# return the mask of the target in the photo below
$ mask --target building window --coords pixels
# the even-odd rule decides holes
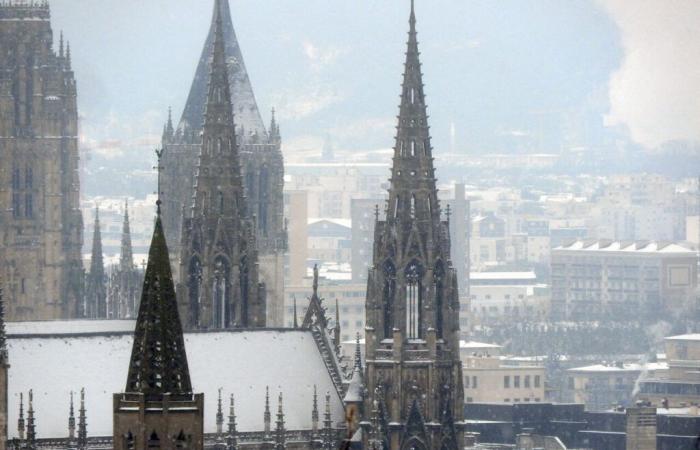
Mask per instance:
[[[510,388],[510,376],[504,376],[504,388]]]
[[[33,197],[31,193],[27,193],[26,195],[25,193],[25,217],[30,218],[34,217],[33,216]]]
[[[19,189],[20,187],[20,170],[18,167],[14,167],[12,173],[12,188],[15,189]]]
[[[422,269],[416,261],[412,261],[407,267],[405,271],[406,283],[406,317],[407,335],[409,339],[417,339],[422,338],[422,282],[421,284]]]
[[[520,388],[520,376],[516,375],[515,377],[514,375],[514,388]]]
[[[33,186],[33,169],[30,167],[26,167],[25,172],[25,188],[31,189]]]
[[[534,386],[535,388],[539,388],[540,386],[540,377],[539,375],[535,375],[534,378]]]
[[[472,376],[472,387],[476,389],[478,387],[477,378],[476,376]]]
[[[510,398],[505,398],[504,401],[504,403],[508,403],[510,402]]]
[[[468,375],[464,377],[465,384],[465,388],[468,389],[470,386],[470,378]]]
[[[524,386],[525,388],[529,388],[530,386],[530,375],[526,375],[524,378]]]
[[[519,398],[515,398],[512,400],[516,403],[520,402],[520,399]]]
[[[473,398],[471,397],[467,397],[466,402],[469,403],[473,402]]]
[[[20,194],[18,193],[13,193],[12,197],[13,211],[13,218],[19,218],[21,213],[20,208]]]

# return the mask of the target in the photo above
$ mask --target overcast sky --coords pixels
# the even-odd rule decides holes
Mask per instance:
[[[700,26],[700,2],[668,0],[416,0],[418,31],[434,145],[447,151],[451,146],[450,131],[454,122],[456,152],[528,151],[554,152],[568,145],[596,145],[611,133],[628,135],[639,144],[652,148],[669,139],[700,139]],[[409,1],[374,0],[230,0],[233,20],[260,109],[267,122],[272,106],[278,108],[286,155],[320,147],[325,135],[330,135],[337,148],[356,151],[391,147],[405,47]],[[209,25],[213,0],[51,0],[54,33],[61,29],[70,42],[79,91],[84,146],[120,154],[142,151],[158,141],[169,104],[179,119]]]

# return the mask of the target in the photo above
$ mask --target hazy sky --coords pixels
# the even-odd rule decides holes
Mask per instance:
[[[700,30],[700,2],[667,0],[416,0],[418,31],[434,145],[445,150],[450,147],[450,127],[454,122],[456,151],[556,151],[567,145],[592,145],[605,141],[612,125],[616,134],[627,133],[639,143],[651,148],[668,139],[696,139],[700,137]],[[271,106],[278,109],[287,157],[303,150],[320,148],[324,136],[330,135],[337,148],[351,150],[386,148],[392,145],[406,36],[409,1],[379,0],[230,0],[234,24],[260,108],[267,122]],[[210,22],[213,0],[51,0],[54,31],[70,40],[78,87],[84,145],[117,155],[140,152],[158,142],[169,104],[177,120],[182,110]]]

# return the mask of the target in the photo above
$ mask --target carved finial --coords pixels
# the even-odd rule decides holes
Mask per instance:
[[[361,371],[362,367],[361,351],[360,338],[360,334],[358,331],[356,334],[355,361],[355,367],[360,369]]]
[[[157,199],[156,203],[157,207],[157,215],[160,216],[161,212],[161,203],[162,205],[161,196],[162,193],[161,188],[161,173],[164,168],[161,163],[163,153],[164,149],[155,149],[155,153],[157,157],[157,166],[153,167],[157,170]]]
[[[296,297],[297,296],[293,295],[293,328],[296,329],[298,328],[298,324],[297,307]]]
[[[375,204],[375,209],[374,213],[375,217],[375,222],[377,222],[379,218],[379,205],[377,204]]]
[[[69,439],[74,439],[75,437],[75,426],[74,403],[74,398],[73,391],[71,391],[70,394],[69,421],[68,419],[69,437]]]
[[[314,264],[313,273],[313,286],[312,284],[313,291],[313,295],[316,296],[318,295],[318,277],[319,275],[318,268],[317,264]]]
[[[218,388],[218,396],[217,407],[216,420],[217,433],[220,437],[223,432],[223,424],[224,420],[222,402],[222,388]]]
[[[446,216],[448,224],[450,222],[451,212],[451,208],[449,202],[446,207]]]

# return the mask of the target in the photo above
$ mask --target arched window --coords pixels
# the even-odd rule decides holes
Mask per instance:
[[[220,190],[218,193],[219,212],[221,214],[225,213],[224,212],[224,199],[223,194]]]
[[[212,153],[212,146],[213,146],[212,142],[212,138],[208,138],[207,141],[207,155],[211,155]]]
[[[415,218],[416,216],[416,199],[415,194],[412,194],[411,198],[410,209],[410,214],[412,218]]]
[[[444,316],[443,308],[444,306],[444,284],[445,272],[443,263],[440,259],[435,266],[433,277],[435,296],[435,325],[437,336],[437,338],[443,338]]]
[[[179,433],[175,438],[175,448],[189,448],[188,444],[187,443],[187,438],[185,434],[184,435],[184,430],[181,429]]]
[[[405,142],[402,140],[399,141],[399,145],[400,155],[402,156],[406,156]]]
[[[218,138],[217,141],[217,153],[220,154],[222,153],[223,147],[223,140],[220,138]]]
[[[160,449],[161,447],[160,440],[155,430],[153,430],[150,436],[148,441],[147,448]]]
[[[260,171],[259,183],[258,214],[258,226],[264,236],[267,236],[267,227],[268,217],[267,213],[268,209],[268,192],[269,172],[267,166],[263,166]]]
[[[418,262],[413,259],[406,267],[404,274],[406,282],[406,334],[409,339],[422,339],[422,269]]]
[[[132,432],[128,431],[124,437],[124,449],[126,450],[130,450],[135,448],[135,440]]]
[[[20,187],[20,171],[19,167],[14,166],[12,173],[12,188],[15,189],[19,189]]]
[[[382,301],[383,320],[384,328],[384,338],[391,338],[393,334],[393,310],[396,288],[396,272],[394,264],[390,260],[386,260],[383,265],[383,271],[384,283]]]
[[[214,320],[212,325],[216,328],[227,328],[229,324],[228,317],[229,301],[228,303],[230,282],[229,284],[230,268],[228,262],[224,257],[217,257],[214,262],[214,273],[212,290],[213,298]]]
[[[25,170],[25,188],[30,189],[33,187],[33,171],[32,167],[27,166]]]
[[[33,196],[31,193],[27,193],[26,195],[25,193],[25,217],[30,218],[34,217],[33,216]]]
[[[413,140],[411,140],[410,145],[410,155],[413,156],[417,156],[416,147],[416,142]]]
[[[245,184],[246,196],[250,199],[254,198],[255,190],[255,176],[253,171],[251,167],[248,167],[246,171],[245,180]]]
[[[398,217],[399,210],[400,204],[400,197],[398,194],[395,199],[394,212],[394,216],[395,218]]]
[[[201,288],[202,274],[201,265],[199,259],[195,257],[193,257],[190,262],[188,273],[189,308],[190,312],[190,325],[197,326],[199,323],[199,315],[201,299]]]

